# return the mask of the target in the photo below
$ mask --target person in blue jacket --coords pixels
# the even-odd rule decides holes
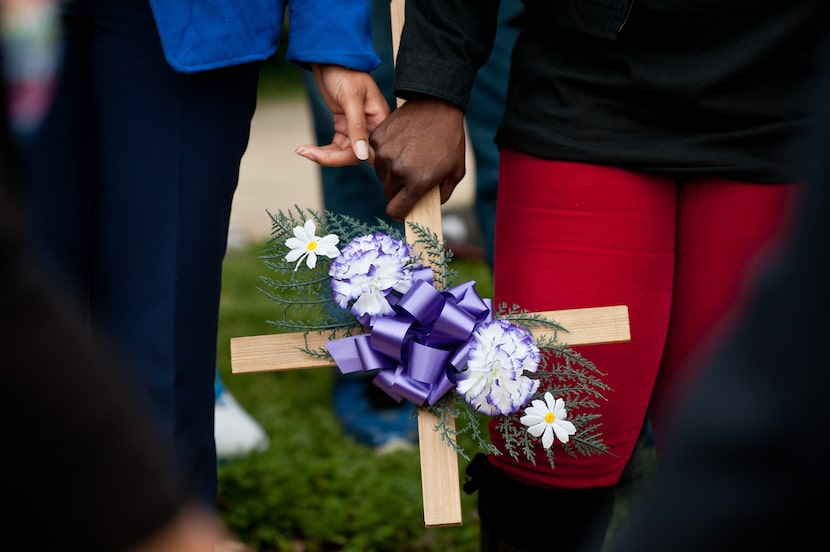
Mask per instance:
[[[328,149],[344,165],[369,156],[368,135],[390,109],[369,73],[379,62],[370,42],[370,0],[175,0],[68,0],[61,3],[63,50],[55,100],[42,126],[27,148],[25,173],[29,221],[37,246],[53,277],[82,300],[92,326],[114,341],[166,436],[175,444],[176,464],[196,494],[211,505],[215,502],[217,480],[214,435],[214,379],[221,273],[232,201],[256,103],[260,63],[277,51],[288,15],[287,59],[313,72],[331,110],[337,131]]]

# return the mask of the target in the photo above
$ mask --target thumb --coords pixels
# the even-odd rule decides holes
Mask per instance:
[[[346,118],[349,139],[354,153],[357,158],[364,161],[369,158],[369,149],[367,124],[364,106],[364,102],[365,98],[351,97],[344,103],[343,107]]]

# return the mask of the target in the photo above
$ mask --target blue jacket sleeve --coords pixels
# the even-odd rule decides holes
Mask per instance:
[[[277,51],[281,32],[283,28],[286,0],[149,0],[167,61],[174,70],[185,73],[196,72],[266,59]]]
[[[363,71],[371,71],[379,65],[380,60],[373,49],[371,31],[371,0],[289,0],[289,36],[286,57],[290,61],[304,67],[313,62],[339,65],[352,69]]]

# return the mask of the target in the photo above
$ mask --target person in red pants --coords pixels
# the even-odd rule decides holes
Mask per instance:
[[[535,311],[628,304],[632,341],[579,350],[606,374],[605,380],[613,389],[600,407],[603,437],[612,454],[571,457],[556,449],[556,467],[491,454],[478,481],[482,550],[601,550],[613,510],[614,488],[635,445],[648,409],[658,451],[672,430],[673,411],[696,375],[689,365],[692,354],[718,337],[741,301],[744,286],[787,229],[792,204],[798,200],[803,171],[798,139],[812,124],[810,83],[817,72],[817,49],[830,21],[830,6],[819,0],[789,4],[743,0],[688,2],[653,0],[592,2],[527,0],[527,19],[514,48],[505,110],[495,139],[501,150],[496,222],[494,266],[495,301]],[[463,122],[476,72],[486,60],[492,43],[498,5],[496,0],[423,0],[409,3],[395,71],[395,94],[407,100],[372,133],[373,162],[388,201],[386,213],[402,220],[426,191],[438,186],[445,202],[464,173]],[[490,431],[495,445],[500,445],[498,431]]]

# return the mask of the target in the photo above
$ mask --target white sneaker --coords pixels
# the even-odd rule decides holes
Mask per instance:
[[[269,439],[262,428],[237,402],[227,389],[218,389],[215,404],[215,438],[218,460],[229,460],[243,457],[254,451],[265,451],[269,446]]]

